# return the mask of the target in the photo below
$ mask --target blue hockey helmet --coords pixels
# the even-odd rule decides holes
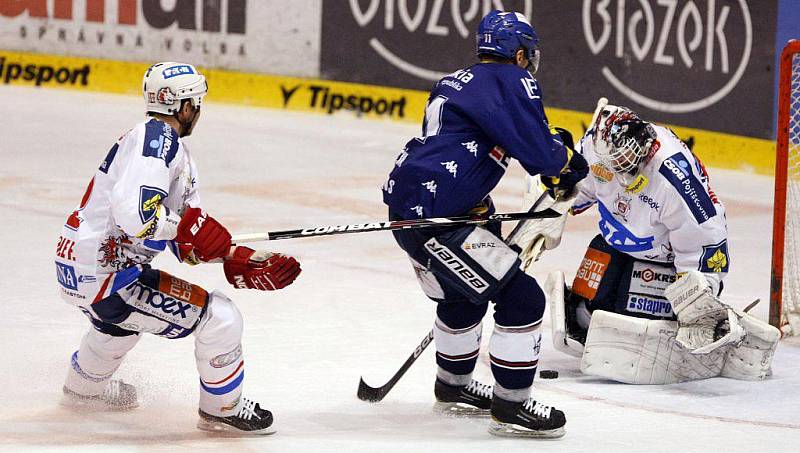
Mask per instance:
[[[515,12],[503,12],[499,10],[494,10],[485,16],[480,22],[476,36],[478,55],[488,54],[508,59],[514,59],[517,50],[521,48],[526,52],[526,57],[530,63],[528,68],[531,73],[535,73],[539,62],[538,37],[535,31],[523,14]]]

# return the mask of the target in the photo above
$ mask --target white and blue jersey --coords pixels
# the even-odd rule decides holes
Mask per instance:
[[[173,249],[177,223],[186,207],[199,207],[197,170],[189,153],[175,130],[164,122],[149,118],[126,133],[111,148],[90,182],[79,206],[69,216],[62,230],[57,247],[55,261],[58,280],[63,298],[73,305],[87,306],[116,292],[139,277],[143,265],[150,263],[155,256],[168,247]]]
[[[609,246],[636,259],[671,264],[678,273],[695,270],[705,273],[711,282],[719,283],[729,269],[730,257],[728,250],[725,208],[711,188],[707,172],[695,155],[667,128],[653,125],[658,137],[647,160],[639,166],[639,173],[634,181],[627,185],[620,182],[619,177],[601,163],[595,153],[593,142],[593,130],[589,130],[578,145],[590,166],[590,175],[579,184],[580,191],[573,207],[573,212],[578,213],[596,204],[600,215],[599,229],[601,235]]]
[[[510,158],[516,159],[528,173],[558,176],[567,163],[567,152],[558,135],[551,132],[543,107],[541,90],[537,82],[529,72],[512,64],[494,63],[480,63],[446,76],[437,83],[430,94],[420,137],[410,140],[396,161],[395,166],[383,188],[383,198],[393,216],[405,219],[459,215],[467,212],[482,202],[498,183],[505,172]]]

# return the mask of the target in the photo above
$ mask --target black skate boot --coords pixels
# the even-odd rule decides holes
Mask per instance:
[[[104,391],[101,395],[91,396],[82,395],[64,386],[63,391],[62,405],[77,409],[81,409],[105,411],[123,411],[132,409],[138,407],[137,395],[135,387],[120,380],[110,380]]]
[[[200,418],[196,428],[206,431],[240,435],[263,435],[272,434],[276,431],[271,426],[273,422],[273,417],[271,412],[260,407],[258,403],[242,397],[242,404],[238,412],[234,415],[226,417],[213,416],[201,410],[198,411]]]
[[[489,433],[494,435],[508,437],[556,438],[561,437],[565,434],[564,426],[566,422],[564,413],[552,407],[541,404],[531,398],[523,402],[508,401],[495,396],[492,400],[491,411],[492,420],[489,429]]]
[[[490,414],[490,410],[492,399],[493,387],[473,380],[466,386],[454,386],[437,379],[435,385],[434,391],[437,401],[434,406],[434,411],[444,414],[465,417],[488,417]]]

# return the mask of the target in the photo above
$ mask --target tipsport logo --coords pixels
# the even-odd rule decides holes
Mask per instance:
[[[602,62],[601,74],[619,93],[638,104],[656,111],[670,113],[688,113],[705,109],[726,97],[740,82],[750,62],[754,39],[754,30],[750,7],[752,0],[734,0],[726,1],[704,0],[683,2],[656,0],[641,0],[630,2],[623,0],[583,0],[581,21],[584,38],[590,52]],[[694,79],[693,88],[676,96],[672,91],[667,99],[654,93],[653,88],[678,78],[690,76]],[[650,77],[638,79],[629,75],[641,73],[645,66],[661,70],[649,70]],[[613,68],[625,67],[625,72]]]

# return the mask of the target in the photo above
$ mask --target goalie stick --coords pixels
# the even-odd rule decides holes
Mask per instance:
[[[558,217],[560,215],[557,211],[549,209],[539,212],[506,213],[486,215],[472,215],[432,218],[392,221],[385,221],[337,225],[332,225],[272,232],[234,235],[231,241],[235,244],[251,242],[322,236],[340,234],[359,233],[377,231],[389,231],[405,229],[437,227],[463,226],[467,225],[480,224],[492,221],[513,221],[531,219],[538,219]]]
[[[379,387],[372,387],[367,384],[361,376],[357,392],[357,396],[360,400],[370,402],[378,402],[382,400],[429,345],[433,340],[435,331],[431,330],[429,332],[399,369],[390,379],[387,383]],[[535,210],[545,198],[547,192],[543,192],[539,197],[532,205],[527,214],[533,214]],[[534,247],[536,251],[534,256],[538,257],[544,242],[544,237],[540,237],[535,240]],[[518,234],[524,221],[523,219],[518,226],[511,232],[506,240],[506,242]],[[532,262],[527,262],[522,270],[527,272]],[[527,219],[536,218],[548,218],[546,217],[527,217]]]

